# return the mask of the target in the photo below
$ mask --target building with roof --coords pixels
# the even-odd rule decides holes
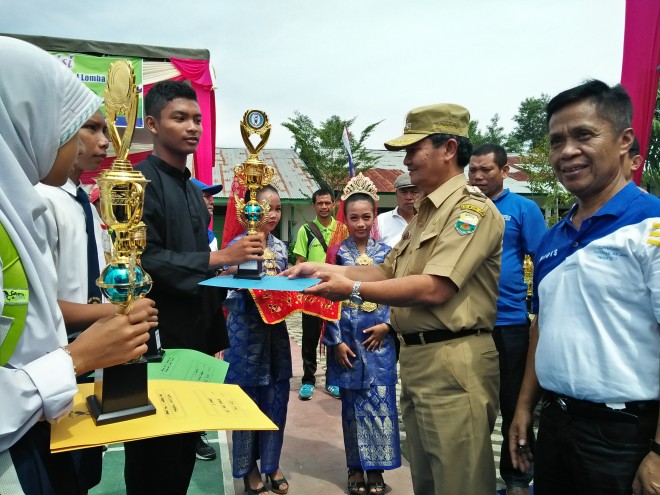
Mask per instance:
[[[319,188],[318,184],[308,172],[298,154],[292,149],[266,149],[259,153],[260,158],[268,165],[272,166],[275,172],[271,184],[279,191],[282,207],[282,215],[277,236],[285,242],[292,242],[295,238],[298,229],[305,223],[314,219],[315,214],[311,204],[312,194]],[[223,184],[223,190],[215,196],[214,221],[213,229],[217,237],[221,239],[234,173],[234,167],[247,160],[250,155],[245,148],[216,148],[215,159],[215,166],[212,171],[213,177],[212,184]]]
[[[282,206],[282,215],[277,236],[285,242],[293,242],[300,227],[315,218],[315,213],[311,204],[312,193],[319,188],[319,184],[307,171],[303,161],[293,149],[265,149],[260,154],[260,158],[268,165],[272,166],[275,172],[271,184],[279,190]],[[215,163],[213,170],[213,184],[223,184],[223,190],[215,196],[214,221],[213,229],[219,239],[222,235],[227,205],[234,176],[234,167],[248,159],[248,151],[244,148],[216,148]],[[401,151],[393,152],[382,150],[370,150],[371,154],[377,158],[375,165],[364,174],[375,183],[379,193],[379,213],[390,210],[396,206],[395,191],[393,183],[397,176],[407,171],[403,163],[405,152]],[[507,157],[510,170],[503,187],[534,200],[537,204],[542,205],[542,198],[533,196],[529,189],[527,176],[518,166],[521,157],[512,154]]]

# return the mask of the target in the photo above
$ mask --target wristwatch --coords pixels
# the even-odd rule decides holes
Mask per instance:
[[[349,297],[349,301],[357,306],[358,306],[362,305],[363,301],[362,297],[359,294],[360,287],[362,283],[362,281],[357,281],[353,283],[352,291]]]
[[[656,454],[660,455],[660,444],[653,439],[651,439],[650,442],[650,451],[655,453]]]

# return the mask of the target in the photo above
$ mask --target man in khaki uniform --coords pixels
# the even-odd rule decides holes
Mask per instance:
[[[495,468],[490,437],[497,416],[499,380],[498,356],[491,334],[496,318],[496,303],[504,222],[494,204],[476,188],[468,186],[462,171],[469,161],[472,148],[468,138],[469,112],[464,108],[450,103],[415,108],[407,114],[404,135],[384,144],[390,150],[406,150],[405,162],[412,181],[425,195],[415,204],[418,213],[405,230],[401,239],[381,266],[354,267],[304,263],[284,272],[290,276],[318,276],[324,282],[306,291],[335,300],[348,299],[359,305],[364,300],[392,306],[391,322],[401,341],[400,367],[402,384],[401,407],[410,454],[414,491],[419,495],[491,494],[495,492]]]

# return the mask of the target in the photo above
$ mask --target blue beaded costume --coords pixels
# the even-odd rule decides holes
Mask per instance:
[[[328,382],[339,387],[342,401],[342,417],[345,449],[348,469],[385,470],[398,468],[401,464],[399,429],[395,388],[397,381],[395,346],[393,338],[390,334],[386,336],[381,349],[368,352],[363,343],[369,336],[362,331],[379,323],[389,322],[389,306],[377,305],[373,311],[367,311],[343,302],[340,322],[327,322],[323,340],[325,346],[332,347],[344,342],[357,356],[351,360],[352,368],[344,369],[334,358],[334,349],[330,349]],[[359,265],[366,255],[373,264],[381,264],[391,248],[385,244],[369,238],[364,255],[360,253],[354,240],[350,237],[343,241],[336,255],[336,265]]]
[[[232,432],[233,452],[233,476],[239,478],[247,476],[257,460],[260,460],[260,469],[262,473],[275,473],[279,467],[289,396],[289,381],[292,376],[292,364],[289,338],[285,322],[269,325],[264,323],[248,291],[230,291],[225,303],[228,310],[227,325],[231,347],[225,351],[225,360],[230,364],[225,382],[239,385],[259,407],[278,427],[278,431],[236,431]],[[269,234],[266,246],[274,253],[278,272],[288,268],[288,252],[285,243]],[[232,241],[229,246],[245,235],[241,234]]]

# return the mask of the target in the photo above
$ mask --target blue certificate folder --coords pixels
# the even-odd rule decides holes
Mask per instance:
[[[234,289],[255,289],[300,292],[321,282],[321,279],[315,278],[301,278],[291,279],[281,276],[265,276],[261,279],[256,280],[237,278],[233,275],[224,275],[215,277],[204,281],[199,284],[202,285]]]

